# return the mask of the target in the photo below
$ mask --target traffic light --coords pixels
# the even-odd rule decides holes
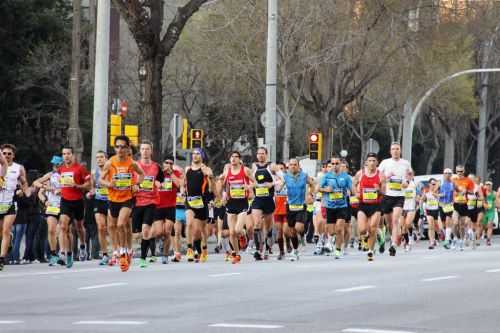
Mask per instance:
[[[322,135],[323,134],[314,132],[309,135],[309,158],[312,160],[321,160],[322,150]]]
[[[203,130],[199,129],[191,129],[190,135],[191,141],[191,149],[196,148],[203,148]]]
[[[125,118],[128,112],[128,102],[126,100],[122,100],[120,103],[120,107],[119,114],[121,117]]]

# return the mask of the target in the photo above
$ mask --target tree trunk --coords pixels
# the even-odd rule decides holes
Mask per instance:
[[[432,170],[434,162],[436,159],[439,152],[439,140],[437,130],[432,124],[432,119],[430,119],[430,122],[433,135],[433,145],[429,158],[427,162],[426,170],[426,174],[432,174]]]
[[[413,138],[411,118],[412,118],[413,106],[412,99],[408,98],[404,104],[403,115],[403,121],[402,119],[403,128],[402,133],[399,130],[397,142],[402,135],[403,140],[402,145],[402,157],[407,160],[411,163]]]
[[[89,0],[89,19],[90,23],[89,40],[89,73],[90,83],[93,87],[94,82],[95,68],[95,58],[96,36],[96,0]]]
[[[445,143],[444,150],[444,168],[449,168],[453,169],[455,164],[455,137],[456,135],[454,127],[450,127],[450,132],[449,132],[445,130],[444,133],[444,139]]]
[[[285,85],[283,89],[283,108],[284,128],[283,149],[282,156],[283,162],[289,161],[290,156],[290,150],[291,128],[291,117],[289,105],[289,95],[288,86],[285,80]]]
[[[324,111],[321,111],[321,119],[320,130],[322,134],[322,153],[321,160],[325,160],[330,158],[332,154],[331,150],[330,141],[330,131],[331,123],[330,112],[326,111],[322,110]]]

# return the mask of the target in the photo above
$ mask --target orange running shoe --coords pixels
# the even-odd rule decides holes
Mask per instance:
[[[188,248],[187,251],[186,255],[188,263],[189,262],[193,262],[194,260],[194,253],[192,248]]]
[[[206,262],[208,259],[208,251],[207,249],[203,249],[201,254],[201,258],[200,258],[202,263]]]
[[[234,255],[232,258],[232,264],[236,264],[240,263],[241,259],[241,256],[239,255]]]
[[[127,272],[130,266],[129,265],[128,259],[126,254],[122,254],[120,257],[119,262],[120,268],[122,272]]]
[[[239,246],[242,251],[244,251],[246,249],[247,245],[247,241],[245,236],[244,235],[240,235],[239,242]]]

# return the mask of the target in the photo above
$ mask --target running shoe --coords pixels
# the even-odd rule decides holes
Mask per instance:
[[[231,260],[231,254],[228,252],[226,252],[224,256],[224,261],[228,262],[229,261]]]
[[[385,251],[385,234],[381,231],[379,230],[377,234],[377,240],[379,247],[379,253],[383,254]],[[384,228],[385,230],[385,227]]]
[[[182,257],[180,252],[175,252],[174,258],[173,261],[176,262],[180,262]]]
[[[85,248],[80,248],[79,251],[79,261],[82,262],[86,260],[88,256],[87,252]]]
[[[49,262],[49,266],[55,266],[57,265],[59,260],[59,256],[58,255],[54,255],[50,257]]]
[[[432,244],[430,245],[429,245],[428,249],[431,250],[433,250],[435,248],[433,244]]]
[[[322,252],[322,247],[319,245],[317,245],[313,253],[313,255],[321,255],[323,251]]]
[[[233,255],[232,258],[232,264],[236,264],[240,263],[241,259],[241,256],[239,255]]]
[[[208,259],[208,251],[207,249],[203,249],[201,254],[200,259],[202,263],[206,262]]]
[[[266,260],[270,259],[269,258],[269,252],[267,249],[264,253],[263,259]]]
[[[450,247],[450,243],[449,241],[445,241],[443,245],[443,247],[447,250],[448,250],[452,247]]]
[[[66,267],[67,268],[71,268],[73,265],[73,256],[67,256]]]
[[[141,258],[140,261],[139,267],[142,268],[146,268],[148,265],[146,259]]]
[[[390,256],[395,256],[396,254],[396,249],[392,244],[390,248],[389,247],[389,252]]]
[[[0,270],[1,272],[4,268],[5,264],[4,258],[1,258],[0,261]]]
[[[221,247],[221,245],[219,244],[214,248],[214,252],[217,254],[220,253]]]
[[[194,260],[194,253],[192,248],[188,248],[187,250],[186,257],[188,262],[193,262]]]
[[[200,256],[197,251],[195,251],[194,256],[194,261],[195,263],[199,263],[200,261]]]
[[[124,272],[128,271],[130,265],[126,254],[122,254],[119,259],[119,265],[122,272]]]
[[[487,246],[491,246],[492,244],[490,239],[487,239],[486,244]]]
[[[293,249],[293,253],[290,256],[290,260],[294,262],[294,261],[298,261],[299,259],[299,253],[297,249],[295,249],[294,251]]]
[[[284,252],[280,252],[277,258],[277,260],[283,260],[285,258],[285,254]]]
[[[259,251],[255,251],[253,256],[256,262],[257,261],[262,261],[263,259]]]
[[[459,243],[459,247],[460,251],[464,251],[464,240],[460,240]]]
[[[118,260],[118,255],[115,251],[112,255],[111,259],[108,264],[109,266],[113,266],[116,265],[116,264]]]
[[[108,265],[110,260],[108,256],[106,255],[104,255],[101,260],[99,264],[99,265],[103,266]]]
[[[63,266],[65,266],[66,265],[65,256],[63,253],[62,255],[58,257],[58,259],[57,264]]]
[[[374,260],[374,255],[372,251],[369,251],[367,254],[368,261],[370,261],[370,262]]]
[[[335,259],[340,259],[342,254],[340,250],[336,249],[335,252],[334,257],[335,255]]]
[[[149,263],[155,263],[157,261],[157,257],[155,256],[151,256],[149,259]]]
[[[161,256],[161,263],[164,264],[168,264],[169,261],[168,256]]]

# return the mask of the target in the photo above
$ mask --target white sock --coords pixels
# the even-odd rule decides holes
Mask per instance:
[[[450,240],[451,236],[451,228],[447,227],[446,226],[445,233],[445,240],[448,241]]]

